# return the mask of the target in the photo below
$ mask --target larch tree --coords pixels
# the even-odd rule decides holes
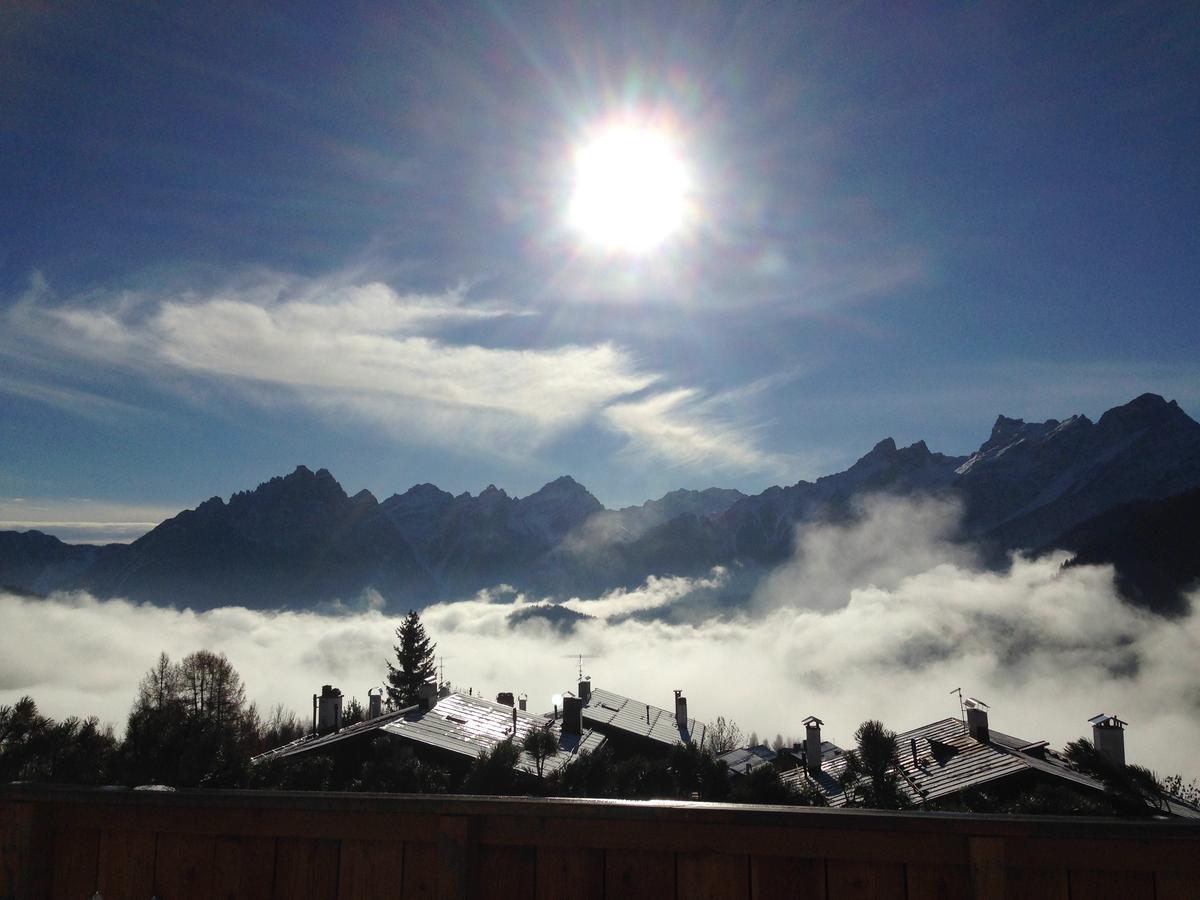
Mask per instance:
[[[420,686],[436,674],[434,654],[437,645],[430,640],[416,612],[411,610],[394,633],[399,643],[393,647],[399,665],[394,665],[388,660],[387,689],[389,706],[393,708],[404,708],[417,703]]]

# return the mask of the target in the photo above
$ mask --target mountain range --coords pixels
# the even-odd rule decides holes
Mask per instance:
[[[310,608],[375,589],[395,608],[406,608],[502,584],[552,597],[583,595],[640,583],[649,575],[694,575],[721,564],[757,571],[779,564],[791,554],[797,531],[815,522],[846,521],[857,514],[860,499],[873,494],[954,496],[963,504],[961,539],[977,543],[995,560],[1014,550],[1071,549],[1088,562],[1121,561],[1124,590],[1134,600],[1166,613],[1179,610],[1179,590],[1196,577],[1185,560],[1198,558],[1195,489],[1200,487],[1200,426],[1173,402],[1147,393],[1092,420],[1081,415],[1033,424],[999,415],[989,437],[968,457],[931,452],[923,441],[902,448],[886,437],[846,471],[749,495],[731,489],[678,490],[639,506],[608,510],[577,481],[565,475],[521,499],[491,485],[477,495],[455,494],[421,483],[381,501],[365,490],[349,496],[328,470],[302,467],[224,500],[217,496],[166,521],[130,544],[72,545],[37,531],[0,532],[0,585],[30,593],[82,587],[99,596],[201,608],[236,604],[259,608]],[[1127,530],[1142,521],[1172,533],[1173,539],[1139,543]],[[1143,557],[1169,545],[1172,563],[1141,565]]]

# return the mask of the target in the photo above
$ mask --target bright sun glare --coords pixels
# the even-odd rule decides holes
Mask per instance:
[[[615,126],[602,132],[578,149],[575,160],[574,185],[568,215],[568,222],[590,242],[607,250],[637,254],[649,252],[682,227],[688,216],[692,185],[688,169],[668,134],[642,127]]]

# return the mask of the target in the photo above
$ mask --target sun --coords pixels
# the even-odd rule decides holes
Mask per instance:
[[[631,125],[615,125],[604,128],[576,150],[573,186],[568,211],[568,222],[587,242],[604,250],[633,254],[645,254],[655,249],[687,224],[692,203],[692,180],[690,172],[669,131]]]

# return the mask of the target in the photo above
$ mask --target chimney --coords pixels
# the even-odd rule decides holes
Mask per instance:
[[[368,718],[373,719],[382,715],[382,690],[375,688],[368,690]]]
[[[340,729],[342,720],[342,696],[341,691],[329,685],[323,685],[321,693],[318,699],[318,716],[317,733],[324,734],[335,732]]]
[[[591,692],[590,678],[584,678],[578,682],[578,689],[579,698],[585,706],[590,702]]]
[[[966,713],[967,728],[970,736],[980,743],[989,743],[990,735],[988,721],[987,704],[974,698],[968,698],[963,701]]]
[[[1093,742],[1097,751],[1116,766],[1125,766],[1124,729],[1128,723],[1121,720],[1115,715],[1100,714],[1092,717],[1089,721],[1093,728]]]
[[[911,738],[910,741],[911,757],[913,766],[916,767],[918,764],[918,750],[916,738]]]
[[[428,711],[436,705],[438,698],[438,686],[435,680],[430,680],[423,683],[418,689],[418,704],[422,711]]]
[[[497,694],[496,701],[497,703],[510,706],[514,706],[514,696],[512,692],[501,692]]]
[[[583,704],[582,699],[568,695],[563,698],[563,719],[561,729],[564,734],[582,735],[582,708]]]
[[[523,693],[518,696],[518,705],[520,710],[525,711],[527,710],[527,694]]]
[[[821,773],[822,754],[821,749],[821,727],[823,722],[815,716],[810,716],[803,721],[806,730],[805,745],[805,764],[808,772],[815,777]]]
[[[682,690],[675,690],[675,717],[678,727],[682,730],[686,732],[688,727],[687,702],[686,698],[682,696]]]
[[[515,740],[517,730],[517,719],[518,719],[516,706],[512,707],[512,734]]]

